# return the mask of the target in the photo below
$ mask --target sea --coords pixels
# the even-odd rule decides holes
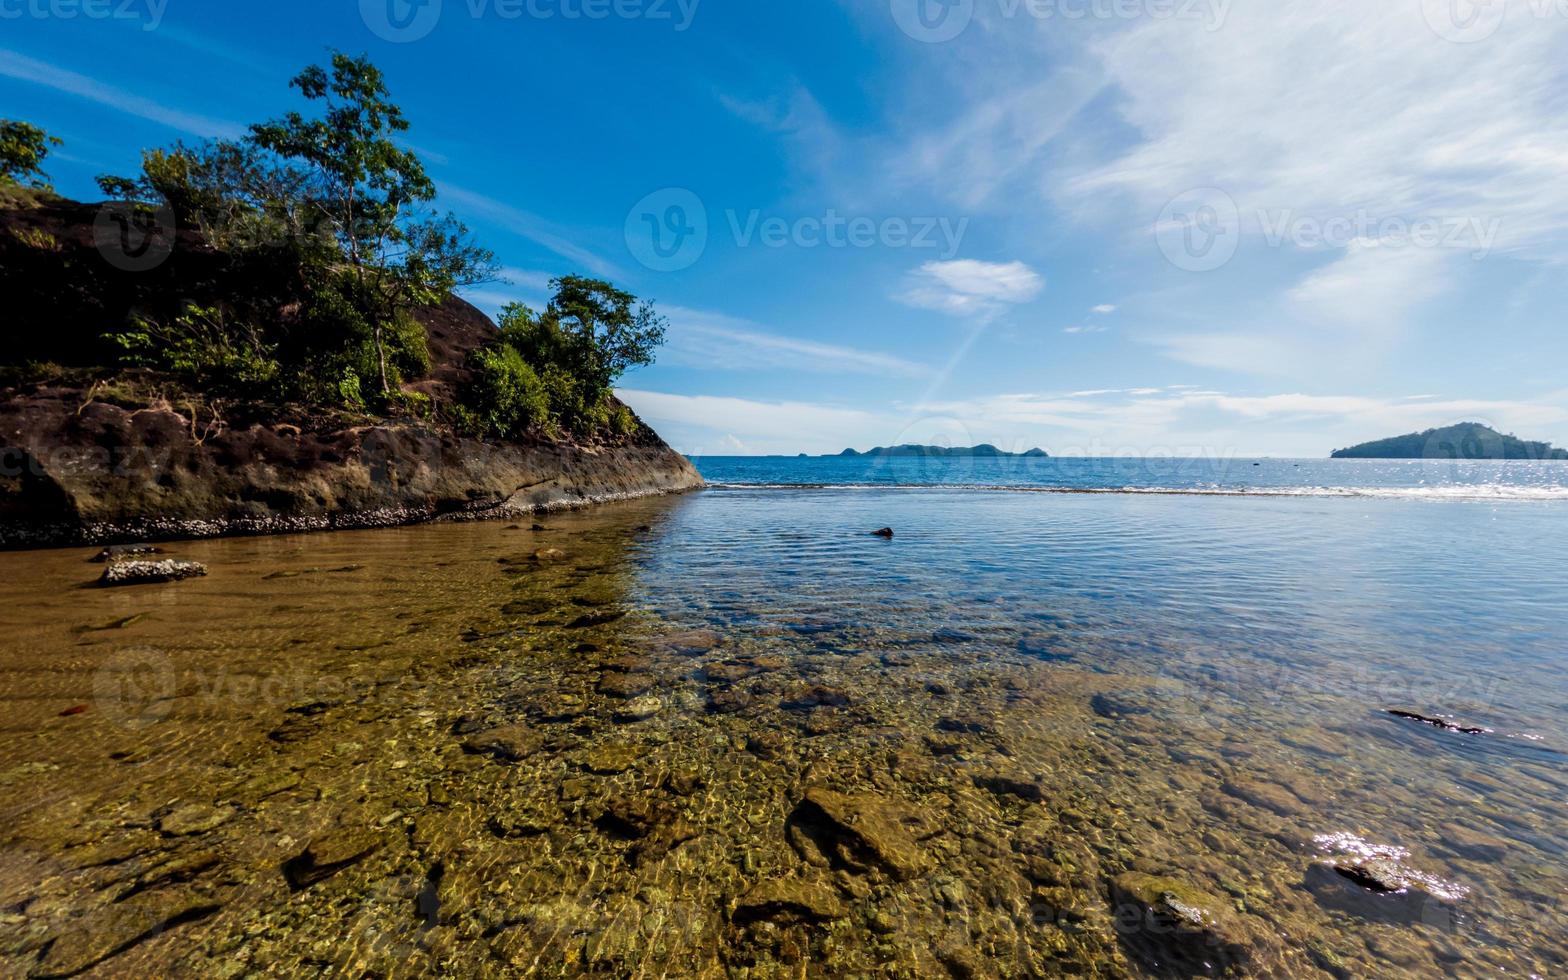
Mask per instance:
[[[568,976],[1558,976],[1568,961],[1568,463],[1202,459],[697,458],[708,490],[516,522],[455,523],[339,534],[167,543],[169,553],[208,564],[209,577],[151,589],[95,589],[89,548],[0,554],[5,819],[0,835],[0,974],[425,973]]]

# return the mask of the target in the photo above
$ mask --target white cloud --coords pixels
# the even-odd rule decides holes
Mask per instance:
[[[901,291],[894,298],[908,305],[975,319],[989,319],[1002,313],[1007,307],[1028,302],[1038,296],[1045,284],[1039,274],[1022,262],[994,263],[975,260],[955,260],[946,262],[928,261],[908,277]]]
[[[754,322],[713,312],[673,306],[662,309],[671,321],[664,361],[699,367],[744,370],[790,370],[823,373],[842,373],[911,378],[930,376],[932,369],[893,355],[779,335]]]
[[[1107,332],[1109,328],[1101,325],[1075,325],[1064,328],[1063,332],[1070,335],[1083,334],[1091,334]]]
[[[1095,49],[1121,97],[1119,112],[1142,136],[1141,142],[1061,187],[1064,196],[1123,189],[1152,217],[1167,200],[1193,188],[1217,186],[1236,198],[1245,220],[1261,211],[1327,219],[1366,211],[1375,223],[1388,219],[1500,220],[1500,245],[1541,257],[1568,258],[1568,188],[1560,178],[1568,164],[1568,120],[1559,109],[1566,79],[1561,54],[1568,37],[1568,18],[1534,18],[1528,4],[1511,4],[1508,24],[1483,44],[1450,44],[1431,31],[1419,3],[1344,4],[1335,0],[1297,0],[1288,6],[1235,4],[1222,31],[1182,19],[1151,20],[1107,36]]]
[[[1271,455],[1320,456],[1344,445],[1461,421],[1479,421],[1547,440],[1568,429],[1568,392],[1558,392],[1538,402],[1473,399],[1413,401],[1356,396],[1292,394],[1234,395],[1212,391],[1140,388],[1078,392],[1066,395],[1001,395],[925,406],[929,412],[947,415],[971,430],[993,432],[1012,444],[1039,444],[1058,455],[1109,455],[1222,457]]]
[[[1102,304],[1092,308],[1091,313],[1098,315],[1108,315],[1113,313],[1117,310],[1117,306],[1109,304]]]
[[[42,63],[5,49],[0,49],[0,75],[38,84],[202,138],[234,138],[244,133],[244,127],[236,123],[170,108],[156,101],[126,92],[118,85],[105,84],[87,76]]]
[[[803,402],[767,402],[735,397],[675,394],[623,388],[616,394],[679,450],[692,455],[719,455],[736,452],[736,441],[753,453],[792,455],[801,452],[830,453],[864,441],[872,434],[886,431],[889,423],[870,412]]]

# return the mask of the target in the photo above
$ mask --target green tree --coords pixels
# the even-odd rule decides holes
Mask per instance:
[[[347,264],[348,289],[370,326],[382,399],[391,396],[386,334],[401,310],[439,300],[454,287],[493,279],[494,255],[468,241],[467,230],[454,217],[432,218],[426,205],[435,198],[435,188],[415,153],[396,145],[394,137],[410,128],[399,107],[392,103],[381,72],[367,59],[334,52],[330,68],[310,66],[291,82],[308,101],[322,103],[321,115],[312,119],[294,111],[281,119],[252,127],[250,140],[286,160],[298,161],[315,173],[316,182],[311,199],[339,241]]]
[[[0,186],[23,185],[41,189],[49,189],[48,177],[41,168],[53,148],[62,145],[60,140],[51,136],[44,130],[25,122],[10,120],[0,120]]]
[[[551,280],[554,296],[544,312],[537,315],[524,306],[514,304],[505,310],[502,319],[503,337],[534,364],[554,364],[568,369],[596,395],[605,394],[629,368],[650,364],[666,335],[667,320],[656,312],[654,306],[604,281],[578,276],[566,276]]]

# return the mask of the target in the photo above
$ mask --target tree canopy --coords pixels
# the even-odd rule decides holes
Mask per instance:
[[[43,189],[49,188],[49,179],[42,166],[52,149],[61,145],[61,141],[40,128],[27,122],[0,119],[0,185],[20,185]]]

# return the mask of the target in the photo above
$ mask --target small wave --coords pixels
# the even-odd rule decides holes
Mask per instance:
[[[1182,496],[1359,498],[1448,501],[1519,502],[1568,501],[1568,486],[1529,487],[1512,485],[1461,485],[1437,487],[1260,487],[1238,488],[1214,487],[1086,487],[971,484],[715,482],[709,482],[709,489],[720,490],[820,491],[939,491],[1084,495],[1159,495]]]

